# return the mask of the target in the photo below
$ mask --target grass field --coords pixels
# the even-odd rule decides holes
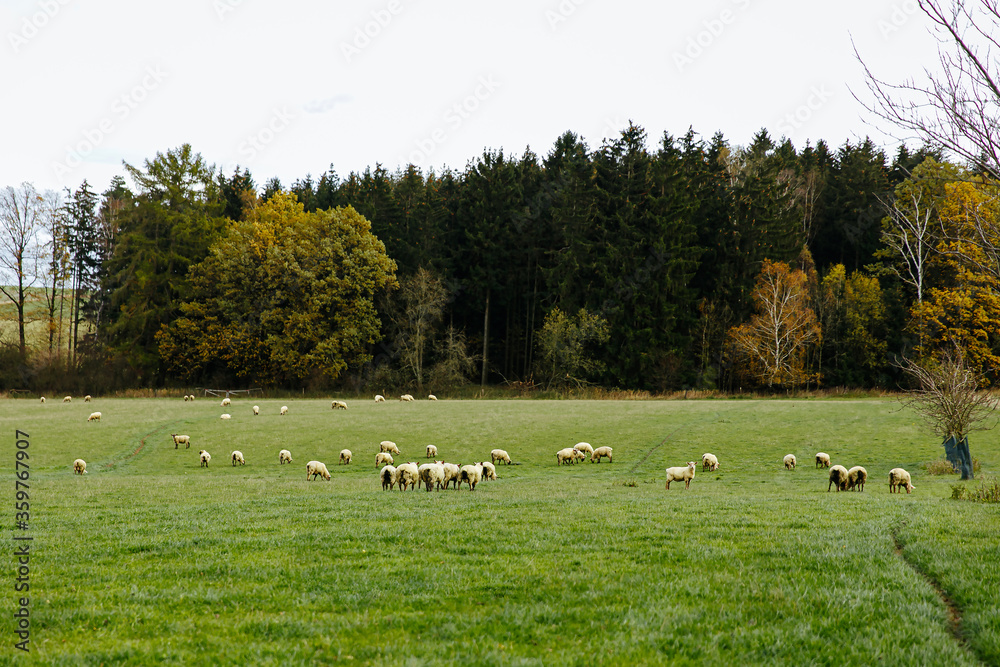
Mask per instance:
[[[422,665],[868,664],[949,665],[1000,664],[1000,507],[950,500],[954,476],[926,476],[920,464],[941,457],[941,448],[915,417],[890,400],[521,401],[350,402],[349,411],[331,411],[329,400],[238,400],[224,411],[214,399],[97,399],[91,404],[7,400],[0,403],[9,527],[3,537],[8,573],[16,569],[14,535],[30,534],[30,654],[14,650],[17,596],[7,579],[1,660],[53,664]],[[373,458],[383,438],[396,441],[404,459],[422,462],[425,444],[437,444],[441,459],[464,463],[487,458],[492,447],[504,447],[519,465],[498,467],[499,479],[475,490],[382,492]],[[30,435],[30,529],[19,532],[14,525],[16,428]],[[813,468],[813,455],[822,449],[837,463],[866,466],[871,477],[864,493],[827,493],[827,472]],[[615,462],[556,467],[555,451],[580,441],[614,446]],[[720,457],[721,469],[664,491],[664,467],[698,459],[708,450]],[[1000,468],[1000,438],[992,431],[970,439],[987,475]],[[911,471],[915,492],[890,496],[886,473],[897,465]],[[327,462],[333,481],[306,482],[304,467],[310,458]],[[169,433],[191,434],[192,449],[174,449]],[[233,448],[243,451],[248,465],[233,469],[227,458]],[[76,456],[87,460],[89,474],[80,478],[70,470]],[[785,453],[796,453],[800,467],[787,472],[780,463]],[[295,463],[279,467],[278,449],[290,448]],[[338,452],[353,449],[354,464],[338,467]],[[210,469],[198,467],[201,447],[213,454]],[[86,423],[92,409],[104,413],[101,423]]]

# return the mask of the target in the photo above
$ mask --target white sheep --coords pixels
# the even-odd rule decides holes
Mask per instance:
[[[453,483],[455,489],[459,489],[459,482],[460,468],[457,464],[449,463],[442,461],[435,461],[443,467],[444,474],[443,483],[443,487],[447,490],[449,483]]]
[[[292,457],[290,451],[286,449],[279,450],[279,465],[292,462]]]
[[[823,452],[818,452],[815,457],[816,467],[824,467],[829,468],[831,464],[831,460],[829,455]]]
[[[376,394],[374,398],[374,402],[378,403],[381,402],[385,402],[386,400],[384,396],[380,394]]]
[[[436,445],[426,445],[426,458],[433,458],[437,456],[438,451]]]
[[[340,464],[350,464],[353,455],[351,450],[347,449],[343,449],[340,453],[340,458],[339,460]]]
[[[481,464],[477,463],[475,464],[466,465],[461,467],[459,479],[459,486],[463,483],[468,483],[469,485],[470,491],[474,491],[477,484],[482,481],[483,472],[483,468]]]
[[[69,403],[72,401],[72,397],[70,396],[65,396],[63,400],[63,403]]]
[[[329,482],[331,476],[324,463],[317,461],[311,461],[307,463],[307,481],[309,481],[311,475],[313,482],[317,476],[320,476]]]
[[[220,416],[220,419],[225,420],[229,420],[231,419],[231,415],[227,413],[225,413]]]
[[[226,407],[231,405],[231,399],[227,396],[222,399],[221,404],[222,407]]]
[[[87,473],[86,468],[86,463],[83,459],[77,458],[73,464],[74,473],[82,475]]]
[[[578,442],[573,448],[579,451],[584,453],[589,456],[593,455],[594,448],[589,443],[585,442]]]
[[[703,472],[706,470],[711,471],[716,471],[719,467],[719,463],[717,457],[713,454],[709,453],[705,453],[702,458]]]
[[[92,400],[92,399],[91,395],[87,395],[84,397],[84,401],[87,403],[91,402]]]
[[[868,474],[866,468],[859,466],[854,466],[848,470],[847,490],[853,490],[863,492],[865,483],[866,483]]]
[[[345,410],[349,408],[346,402],[338,400],[333,400],[331,404],[331,409],[341,409]]]
[[[189,395],[184,395],[183,400],[186,402],[188,402],[190,399]]]
[[[394,463],[394,460],[392,456],[389,452],[380,452],[376,454],[375,461],[375,466],[377,467],[382,464],[388,464],[390,465]]]
[[[255,416],[258,416],[260,412],[260,409],[258,405],[254,405],[252,408],[252,411]]]
[[[245,465],[245,460],[243,454],[238,450],[234,450],[231,454],[231,460],[233,466],[240,465]]]
[[[208,467],[209,463],[211,459],[211,455],[205,450],[200,450],[199,455],[201,466],[199,467]]]
[[[391,490],[398,480],[398,469],[390,464],[381,469],[379,474],[382,484],[383,490]]]
[[[402,401],[407,402],[411,402],[415,400],[413,396],[409,394],[404,394],[400,396],[399,400]]]
[[[837,485],[839,492],[846,489],[848,480],[848,470],[843,466],[838,464],[830,467],[828,488],[828,492],[830,491],[833,485]]]
[[[408,484],[411,490],[414,489],[419,480],[419,470],[416,462],[407,462],[397,467],[397,484],[401,492],[405,491]]]
[[[189,397],[192,402],[195,400],[195,395],[190,395]]]
[[[511,463],[511,459],[509,455],[505,450],[499,449],[493,449],[491,452],[491,461],[495,466],[498,461],[502,461],[508,465],[512,464]]]
[[[102,416],[102,412],[94,412],[89,415],[87,422],[93,421],[101,421]]]
[[[696,462],[688,462],[687,466],[681,467],[671,467],[666,469],[666,490],[669,490],[671,481],[685,481],[685,488],[689,490],[690,482],[695,475]]]
[[[483,480],[496,480],[497,478],[495,466],[490,462],[479,462],[478,465],[482,466],[483,470]]]
[[[280,411],[280,415],[286,415],[288,412],[288,407],[286,406],[281,406]]]
[[[609,463],[613,461],[612,455],[613,453],[613,448],[608,446],[603,446],[595,449],[591,457],[591,462],[595,462],[600,463],[602,457],[608,457]]]
[[[418,466],[418,474],[420,482],[425,484],[427,492],[433,491],[435,485],[439,490],[444,482],[444,469],[442,465],[437,463],[426,463]]]
[[[400,451],[395,443],[387,440],[380,443],[380,452],[386,452],[398,455]]]
[[[792,454],[786,454],[783,459],[784,466],[788,469],[794,469],[796,465],[796,457]]]
[[[185,444],[187,450],[190,446],[190,435],[170,434],[175,444],[175,449],[177,449],[180,444]]]
[[[46,402],[46,398],[43,396],[41,396],[40,399],[40,403],[43,404]]]
[[[433,394],[429,394],[428,396],[428,400],[436,401],[438,400],[436,396]]]
[[[889,471],[889,487],[890,493],[898,493],[900,489],[905,488],[908,495],[916,487],[911,484],[911,479],[910,475],[905,469],[899,468],[895,468]]]
[[[565,448],[560,450],[556,453],[557,465],[565,463],[568,464],[575,462],[578,455],[585,456],[582,452],[573,448]]]

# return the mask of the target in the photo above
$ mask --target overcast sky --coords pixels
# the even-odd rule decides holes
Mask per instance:
[[[160,152],[189,142],[206,160],[230,172],[237,164],[250,169],[259,187],[276,175],[285,186],[309,173],[316,177],[331,166],[342,176],[380,162],[391,171],[410,162],[426,169],[461,168],[488,147],[519,156],[527,147],[544,157],[559,134],[572,129],[594,147],[633,121],[646,129],[653,145],[665,131],[680,136],[691,126],[706,139],[719,130],[734,144],[746,144],[761,127],[800,146],[823,138],[834,147],[868,136],[895,151],[895,147],[848,91],[866,92],[851,37],[872,70],[895,82],[935,63],[935,45],[914,0],[848,0],[818,3],[787,0],[731,0],[696,2],[612,0],[368,0],[348,3],[293,0],[175,0],[166,3],[129,0],[0,0],[0,66],[4,82],[0,186],[31,182],[41,189],[76,188],[85,177],[98,192],[123,171],[122,160],[138,165]]]

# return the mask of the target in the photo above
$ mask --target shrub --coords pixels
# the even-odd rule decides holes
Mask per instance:
[[[1000,481],[992,477],[981,482],[978,486],[971,488],[967,485],[960,484],[952,485],[952,498],[958,500],[965,500],[975,502],[992,503],[996,503],[1000,502]]]
[[[923,466],[927,473],[931,475],[938,475],[959,474],[961,470],[954,467],[952,463],[944,459],[940,459],[924,464]],[[978,474],[981,466],[978,458],[973,458],[973,475]]]

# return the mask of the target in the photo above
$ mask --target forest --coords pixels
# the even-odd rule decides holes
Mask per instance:
[[[412,165],[389,172],[382,164],[341,178],[334,168],[284,184],[273,178],[259,185],[246,168],[223,174],[187,144],[130,166],[99,194],[85,180],[75,191],[38,193],[30,183],[3,189],[0,213],[5,236],[0,248],[5,320],[0,330],[0,389],[45,389],[86,384],[91,392],[137,387],[201,386],[368,390],[419,388],[438,392],[466,384],[547,388],[592,385],[658,393],[685,389],[786,391],[793,388],[896,388],[907,381],[899,360],[924,356],[946,341],[961,343],[973,364],[992,382],[1000,315],[989,221],[996,221],[995,185],[989,175],[944,159],[941,149],[900,147],[891,158],[870,140],[833,147],[821,141],[798,148],[761,130],[746,147],[733,145],[720,134],[649,137],[642,127],[632,125],[594,148],[573,132],[562,134],[544,156],[487,150],[461,169],[425,173]]]

